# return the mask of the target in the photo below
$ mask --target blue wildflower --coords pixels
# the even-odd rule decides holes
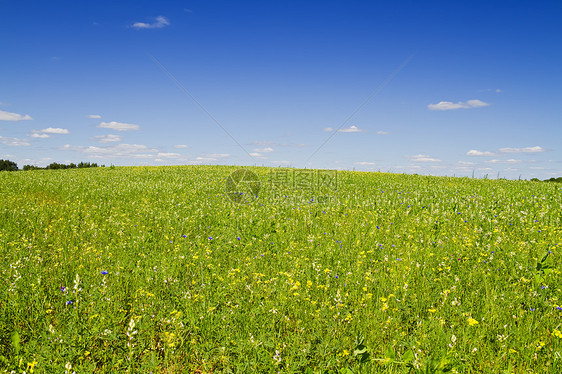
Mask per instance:
[[[101,272],[102,275],[107,275],[108,273],[109,272],[104,270],[102,271]]]

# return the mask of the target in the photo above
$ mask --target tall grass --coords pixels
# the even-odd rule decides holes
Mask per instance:
[[[562,306],[561,296],[562,190],[559,185],[533,182],[351,172],[338,172],[337,190],[328,190],[329,198],[293,188],[276,195],[267,183],[268,168],[251,168],[263,182],[259,197],[234,204],[225,190],[227,177],[237,168],[221,166],[190,167],[132,167],[0,173],[0,370],[7,372],[148,372],[179,373],[262,372],[302,373],[437,372],[450,369],[455,372],[561,372]]]

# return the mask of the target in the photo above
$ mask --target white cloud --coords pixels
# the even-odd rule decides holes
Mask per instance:
[[[291,161],[283,160],[279,160],[281,161],[272,161],[273,164],[287,166],[292,164]]]
[[[0,110],[0,120],[9,121],[16,121],[29,120],[33,120],[31,119],[33,118],[26,114],[24,115],[19,114]]]
[[[496,156],[496,153],[491,152],[487,151],[469,150],[466,154],[466,155],[471,156]]]
[[[266,147],[264,148],[258,148],[254,149],[255,152],[266,153],[273,152],[274,150],[274,149],[270,147]]]
[[[175,145],[174,148],[179,149],[184,149],[189,147],[186,145],[180,144],[182,145]]]
[[[99,142],[102,143],[106,143],[119,142],[122,140],[121,136],[112,134],[107,134],[109,135],[103,135],[95,136],[94,139]]]
[[[165,17],[163,16],[159,16],[155,18],[155,22],[151,23],[136,22],[130,27],[137,29],[147,29],[162,28],[170,25],[170,24],[169,20]]]
[[[369,166],[376,165],[376,163],[374,162],[362,161],[357,162],[353,163],[356,165],[365,166]]]
[[[52,134],[69,134],[69,130],[68,129],[58,128],[53,128],[49,127],[41,130],[35,131],[33,131],[39,133]]]
[[[93,119],[100,119],[102,118],[101,115],[91,114],[92,115],[88,115],[87,117]]]
[[[390,133],[386,131],[378,131],[377,134],[380,135],[387,135]]]
[[[158,159],[159,158],[177,158],[181,157],[181,154],[177,153],[163,153],[161,152],[157,154]]]
[[[30,144],[24,139],[5,137],[0,136],[0,143],[11,146],[29,146]]]
[[[347,133],[359,132],[363,132],[364,130],[359,129],[357,126],[353,125],[347,128],[339,129],[336,131],[340,132]],[[334,130],[335,129],[331,127],[327,127],[323,129],[323,131],[328,132],[333,132]]]
[[[424,155],[420,154],[418,155],[417,155],[410,157],[410,160],[414,162],[441,162],[441,160],[439,159],[433,158],[427,155]]]
[[[471,166],[471,165],[475,165],[475,163],[473,162],[461,161],[456,162],[460,165]]]
[[[465,102],[460,102],[460,101],[456,103],[444,101],[440,102],[437,104],[429,104],[427,107],[431,110],[449,110],[473,108],[488,106],[489,104],[479,100],[475,99],[473,100],[469,100]]]
[[[340,129],[339,128],[338,132],[350,133],[355,132],[361,132],[365,131],[360,129],[354,125],[353,125],[348,128]]]
[[[503,160],[493,159],[486,162],[493,163],[498,163],[507,164],[520,163],[521,161],[522,160],[511,159]]]
[[[35,138],[50,138],[50,135],[43,133],[35,132],[30,135],[30,137]]]
[[[79,146],[72,146],[67,144],[61,149],[76,151],[89,155],[96,158],[154,158],[159,150],[150,148],[144,145],[130,144],[120,144],[112,146],[103,147],[91,146],[87,147]]]
[[[113,121],[111,122],[102,122],[96,127],[101,128],[105,128],[112,129],[118,131],[124,131],[139,130],[139,125],[134,124],[122,123]]]
[[[539,146],[533,146],[535,147],[515,148],[507,147],[505,148],[501,148],[498,150],[502,153],[535,153],[542,152],[546,151],[546,149]]]
[[[196,160],[202,162],[206,162],[217,161],[220,159],[226,158],[230,157],[230,154],[219,154],[216,153],[212,154],[206,154],[196,157]]]

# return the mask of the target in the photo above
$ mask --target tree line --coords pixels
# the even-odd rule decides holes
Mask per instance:
[[[22,170],[26,171],[31,170],[48,170],[84,168],[105,167],[105,165],[99,165],[96,163],[85,162],[81,162],[77,164],[73,163],[68,164],[62,164],[54,162],[45,167],[41,167],[30,165],[24,165]],[[12,161],[6,160],[0,160],[0,171],[18,171],[19,169],[16,163]]]

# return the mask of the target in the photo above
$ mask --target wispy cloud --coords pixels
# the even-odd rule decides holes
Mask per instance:
[[[196,157],[196,161],[199,162],[211,162],[230,157],[230,154],[225,154],[214,153],[210,154],[204,154],[200,156]]]
[[[0,143],[11,146],[29,146],[30,144],[24,139],[15,138],[9,137],[4,137],[0,136]]]
[[[106,128],[118,131],[130,131],[139,130],[139,125],[126,123],[122,123],[113,121],[111,122],[102,122],[96,127],[101,128]]]
[[[70,133],[68,129],[58,128],[54,128],[50,127],[40,130],[36,130],[32,131],[35,133],[54,134],[68,134]]]
[[[386,131],[379,131],[378,130],[377,135],[387,135],[390,133]]]
[[[465,154],[468,156],[496,156],[497,154],[493,152],[485,151],[474,150],[470,150]]]
[[[429,104],[427,107],[431,110],[439,110],[441,111],[448,110],[462,109],[475,108],[487,106],[491,105],[480,100],[475,99],[473,100],[469,100],[465,102],[460,101],[456,103],[444,101],[442,101],[436,104]]]
[[[159,152],[157,155],[158,158],[164,158],[173,159],[181,157],[181,154],[177,153],[167,153]]]
[[[179,149],[184,149],[189,147],[186,145],[181,144],[179,145],[175,145],[174,148]]]
[[[0,110],[0,120],[9,121],[17,121],[28,120],[32,120],[32,117],[26,114],[24,115],[19,114]]]
[[[375,162],[361,161],[357,161],[359,162],[354,162],[355,165],[366,166],[372,166],[377,164]]]
[[[503,160],[495,159],[491,159],[493,160],[485,161],[489,163],[500,164],[511,164],[520,163],[521,161],[522,160],[511,159]]]
[[[81,146],[73,146],[66,144],[60,149],[64,150],[77,151],[88,155],[95,158],[154,158],[159,151],[156,149],[150,148],[145,145],[129,144],[120,144],[113,146],[102,147],[92,146],[87,147]]]
[[[344,133],[348,133],[363,132],[364,130],[359,129],[357,126],[353,125],[351,127],[339,129],[336,131]],[[330,127],[326,127],[326,128],[322,129],[327,132],[331,132],[335,130],[334,129]]]
[[[93,114],[91,114],[87,116],[88,118],[95,119],[100,119],[102,118],[101,115]]]
[[[532,146],[534,147],[515,148],[509,147],[501,148],[498,150],[502,153],[534,153],[545,152],[546,150],[545,148],[538,146]]]
[[[107,134],[109,135],[103,135],[95,136],[94,139],[99,142],[102,143],[106,143],[119,142],[122,140],[121,136],[112,134]]]
[[[266,147],[264,148],[258,148],[254,149],[254,152],[265,153],[273,152],[274,150],[274,149],[270,147]]]
[[[149,29],[162,28],[171,25],[169,21],[166,17],[162,16],[157,16],[159,17],[156,17],[154,22],[150,23],[138,22],[134,23],[131,27],[137,29]]]
[[[545,148],[538,146],[531,147],[525,147],[521,148],[507,147],[501,148],[496,152],[474,150],[469,150],[465,155],[472,156],[499,156],[507,154],[526,153],[534,153],[545,152],[546,150]]]
[[[441,160],[427,155],[426,155],[421,154],[417,155],[410,157],[410,160],[413,162],[441,162]]]

